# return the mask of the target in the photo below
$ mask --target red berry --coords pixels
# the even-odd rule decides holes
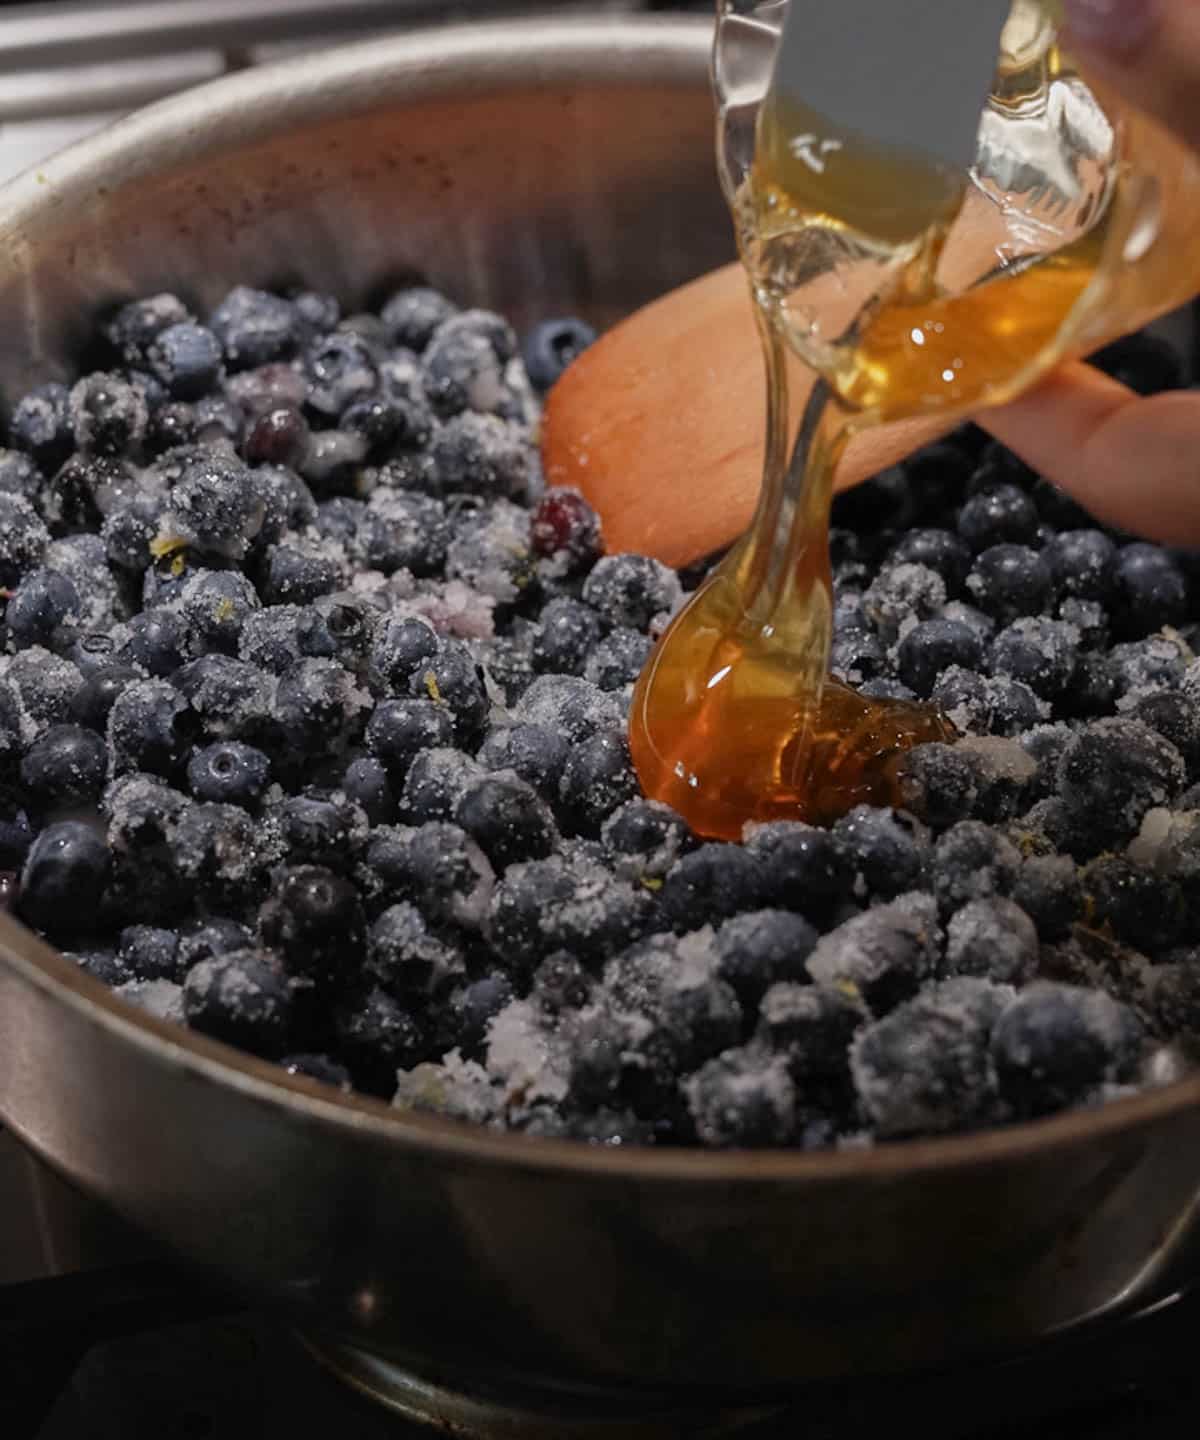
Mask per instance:
[[[601,552],[600,521],[594,510],[577,491],[565,488],[551,488],[545,494],[535,512],[532,524],[532,547],[537,556],[548,557],[566,553],[574,564],[572,568],[581,567],[595,559]]]
[[[245,457],[252,464],[266,464],[284,466],[294,465],[304,457],[309,441],[309,428],[307,422],[297,409],[291,406],[281,406],[265,412],[255,423],[245,443]]]

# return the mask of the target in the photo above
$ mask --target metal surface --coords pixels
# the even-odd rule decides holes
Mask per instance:
[[[335,1094],[132,1011],[6,919],[0,921],[0,1113],[18,1134],[65,1173],[183,1254],[214,1266],[324,1339],[379,1354],[455,1389],[463,1375],[563,1387],[686,1387],[689,1404],[734,1404],[813,1378],[937,1365],[1154,1301],[1194,1274],[1200,1173],[1200,1079],[1094,1112],[962,1139],[823,1155],[611,1151],[474,1130]],[[297,276],[355,299],[412,265],[468,301],[498,305],[521,321],[577,305],[601,323],[730,255],[729,227],[713,172],[706,22],[478,26],[338,52],[220,81],[134,117],[0,191],[0,382],[6,391],[64,369],[99,306],[172,285],[203,307],[234,282]]]

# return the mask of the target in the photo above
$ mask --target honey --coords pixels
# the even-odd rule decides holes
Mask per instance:
[[[739,840],[746,824],[783,818],[828,824],[858,804],[897,804],[903,755],[916,744],[954,738],[951,724],[929,706],[863,697],[827,674],[833,622],[828,523],[837,464],[849,440],[862,428],[923,414],[969,410],[1015,392],[1047,358],[1102,262],[1109,239],[1118,175],[1102,145],[1081,164],[1069,214],[1060,211],[1052,243],[1023,255],[992,242],[994,196],[986,175],[960,176],[820,128],[819,120],[769,96],[759,115],[754,167],[733,202],[740,243],[763,338],[768,404],[765,474],[758,510],[750,532],[675,618],[636,686],[630,722],[632,756],[646,793],[673,806],[701,836]],[[1019,116],[1070,74],[1052,44],[1001,64],[993,100]],[[796,430],[793,354],[820,375]],[[973,243],[952,245],[955,234],[968,234]]]

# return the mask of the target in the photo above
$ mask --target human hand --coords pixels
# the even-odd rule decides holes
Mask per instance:
[[[978,417],[980,424],[1103,521],[1177,546],[1200,543],[1200,392],[1179,391],[1144,398],[1085,364],[1069,364],[1013,403]],[[1068,45],[1095,78],[1168,127],[1186,143],[1200,151],[1200,3],[1196,0],[1064,0]]]

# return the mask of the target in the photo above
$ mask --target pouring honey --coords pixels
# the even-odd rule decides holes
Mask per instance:
[[[1161,203],[1164,169],[1177,168],[1172,193],[1198,203],[1200,181],[1190,160],[1137,117],[1117,118],[1059,46],[1055,0],[928,0],[920,5],[870,0],[811,7],[794,0],[778,32],[779,3],[725,5],[717,43],[720,162],[761,335],[767,387],[767,437],[760,499],[751,529],[673,621],[636,686],[629,727],[633,758],[646,793],[671,805],[703,836],[737,840],[747,823],[791,818],[826,824],[860,803],[896,804],[903,755],[916,744],[954,738],[950,722],[926,705],[866,698],[828,675],[833,610],[829,549],[830,505],[838,463],[856,433],[919,416],[954,418],[1012,398],[1069,354],[1085,352],[1114,304],[1135,329],[1175,285],[1184,299],[1200,277],[1171,275],[1162,258],[1173,223]],[[881,141],[862,122],[885,79],[904,88],[903,120]],[[796,376],[800,364],[819,376],[800,414]],[[765,90],[752,84],[768,42],[774,42]],[[922,74],[893,73],[905,59]]]

